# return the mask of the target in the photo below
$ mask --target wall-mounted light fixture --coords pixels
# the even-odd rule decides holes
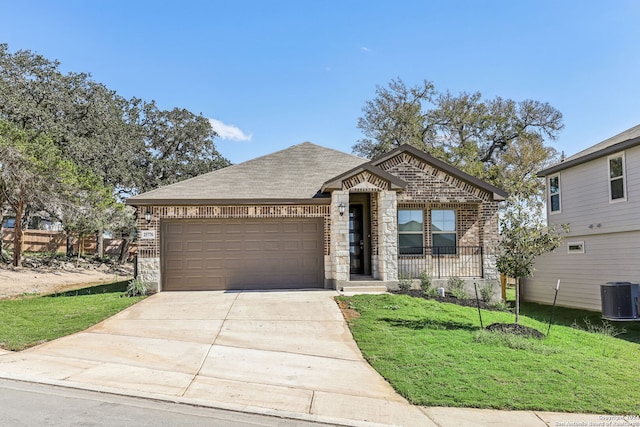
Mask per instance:
[[[147,210],[144,216],[147,224],[149,224],[151,221],[152,215],[151,217],[151,212],[148,210]]]
[[[339,206],[338,204],[339,212],[340,216],[343,216],[345,211],[345,206],[343,202],[340,202]]]

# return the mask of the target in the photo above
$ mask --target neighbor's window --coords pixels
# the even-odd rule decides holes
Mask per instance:
[[[568,242],[567,245],[568,252],[569,254],[580,253],[585,253],[584,245],[584,241],[577,241],[575,242]]]
[[[554,175],[549,178],[549,187],[548,185],[549,193],[549,204],[550,212],[561,212],[560,189],[560,184],[559,175]]]
[[[625,186],[625,177],[624,154],[619,154],[608,157],[609,181],[610,201],[622,201],[626,199]]]
[[[431,210],[431,222],[432,240],[433,252],[436,254],[457,254],[456,247],[456,210]]]
[[[398,211],[398,236],[399,254],[403,255],[418,254],[423,254],[424,234],[424,215],[422,210],[401,210]]]

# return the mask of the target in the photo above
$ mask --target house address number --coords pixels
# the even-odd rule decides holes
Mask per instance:
[[[143,240],[152,240],[156,238],[156,230],[141,230],[140,234],[140,238]]]

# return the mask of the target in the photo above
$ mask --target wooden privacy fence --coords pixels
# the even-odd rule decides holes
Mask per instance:
[[[65,233],[57,231],[35,230],[23,230],[23,251],[28,252],[51,252],[55,250],[57,252],[66,252],[67,248],[67,237]],[[95,235],[85,237],[81,240],[73,236],[70,243],[73,245],[73,250],[76,254],[80,248],[81,254],[95,254],[97,247],[97,240]],[[104,238],[104,247],[105,255],[114,256],[119,256],[122,239],[116,239]],[[10,228],[2,228],[2,245],[6,248],[11,248],[13,243],[14,234],[14,229]]]

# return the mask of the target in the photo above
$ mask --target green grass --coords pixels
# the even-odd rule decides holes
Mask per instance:
[[[81,331],[111,316],[143,299],[143,297],[128,298],[123,296],[127,286],[127,281],[97,286],[56,294],[40,296],[26,295],[16,299],[0,300],[0,348],[15,351],[19,351],[38,344]]]
[[[580,322],[587,312],[557,308],[550,336],[542,340],[530,339],[481,330],[477,309],[401,295],[359,295],[343,298],[362,315],[349,321],[352,333],[365,357],[392,385],[397,391],[413,404],[432,406],[445,406],[589,413],[638,414],[640,387],[636,387],[640,363],[640,333],[636,325],[625,325],[632,329],[617,338],[597,333],[590,333],[569,326],[575,321]],[[520,323],[546,333],[548,316],[544,316],[549,307],[524,304]],[[484,324],[514,322],[513,313],[482,310]]]

